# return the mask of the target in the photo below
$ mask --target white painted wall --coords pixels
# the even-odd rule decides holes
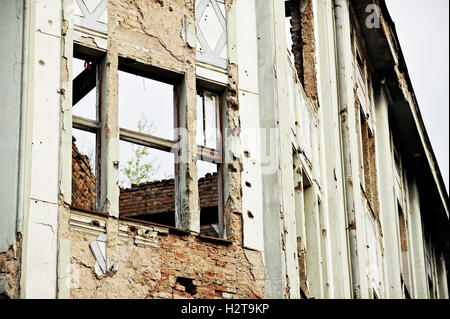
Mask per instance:
[[[60,1],[44,0],[38,0],[30,9],[31,20],[35,20],[36,24],[32,36],[36,44],[35,49],[30,55],[33,65],[33,119],[32,148],[31,195],[29,212],[26,218],[22,267],[22,276],[21,297],[28,298],[56,298],[57,234],[59,147],[60,115],[60,99],[59,90],[60,86],[61,22],[62,9]]]
[[[245,247],[261,251],[264,251],[263,220],[261,165],[259,117],[258,75],[257,50],[256,12],[254,0],[246,1],[235,1],[236,27],[240,31],[236,33],[237,60],[239,69],[239,97],[241,126],[243,130],[241,135],[242,143],[242,151],[241,158],[243,162],[242,182],[243,238]],[[249,183],[250,187],[245,184]],[[245,154],[249,154],[248,158]]]
[[[21,106],[22,80],[23,25],[23,3],[15,0],[7,0],[2,3],[2,10],[0,10],[0,33],[2,37],[0,44],[0,86],[0,94],[2,101],[0,108],[0,186],[0,252],[5,252],[16,242],[16,225],[18,209],[19,177],[19,160],[21,143],[20,139],[22,110]]]

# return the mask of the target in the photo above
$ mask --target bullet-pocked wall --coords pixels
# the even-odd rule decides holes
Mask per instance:
[[[236,5],[231,1],[211,1],[203,8],[203,1],[130,1],[108,0],[107,5],[107,31],[104,35],[92,25],[81,24],[78,14],[79,1],[65,3],[62,66],[71,74],[73,56],[90,57],[99,65],[98,95],[97,104],[101,109],[98,119],[102,124],[99,134],[101,138],[99,174],[100,194],[96,212],[74,208],[70,195],[71,175],[69,166],[64,167],[60,182],[59,224],[60,248],[58,252],[59,271],[58,292],[60,297],[83,298],[265,298],[262,252],[245,248],[241,182],[244,167],[241,160],[240,137],[240,86],[246,86],[246,79],[241,80],[236,50]],[[180,163],[175,176],[177,203],[176,228],[124,219],[120,216],[119,205],[118,167],[120,155],[119,141],[123,136],[118,121],[118,70],[123,70],[174,84],[176,95],[176,123],[188,133],[179,151],[184,160]],[[217,175],[223,180],[221,239],[200,235],[200,208],[197,161],[199,154],[196,140],[197,118],[197,91],[200,86],[219,93],[223,126],[229,130],[223,136],[224,149],[222,155],[227,158]],[[204,24],[199,19],[211,19],[211,13],[219,14],[220,21],[227,20],[217,31],[217,35],[208,30],[203,30],[207,36],[220,38],[226,45],[215,60],[199,55],[199,44],[205,49],[205,42],[198,41],[195,30],[201,30]],[[73,87],[72,74],[62,78],[63,86],[67,88],[65,96],[61,101],[62,108],[69,111]],[[61,162],[69,156],[71,133],[68,128],[62,135]],[[62,117],[64,127],[81,127],[79,118]],[[89,2],[82,2],[81,13],[85,13]]]

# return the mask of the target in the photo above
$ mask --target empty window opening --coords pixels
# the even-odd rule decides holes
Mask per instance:
[[[73,137],[72,141],[72,207],[78,209],[97,212],[100,192],[100,150],[101,146],[100,133],[100,114],[101,104],[99,98],[99,67],[96,62],[88,59],[80,59],[74,58],[72,72],[73,76],[72,99],[73,128],[72,133]]]
[[[125,129],[169,140],[174,140],[174,86],[170,84],[151,79],[125,72],[119,70],[119,128]]]
[[[72,207],[89,211],[96,211],[97,195],[98,191],[97,186],[98,174],[97,151],[97,134],[77,129],[73,128],[72,161]]]
[[[220,226],[221,222],[219,220],[219,186],[220,182],[218,174],[219,165],[202,161],[197,161],[198,173],[198,182],[200,206],[200,222],[201,234],[205,236],[216,237],[220,237]]]
[[[120,144],[120,159],[119,172],[120,195],[119,206],[120,216],[140,220],[171,226],[175,226],[175,156],[171,153],[161,151],[140,145],[121,141]]]
[[[205,236],[216,237],[223,237],[224,232],[223,229],[224,222],[223,217],[223,195],[222,152],[222,132],[220,98],[219,94],[200,89],[197,95],[197,127],[196,140],[198,147],[197,161],[198,175],[198,185],[200,204],[200,222],[201,234]]]
[[[174,90],[174,85],[125,72],[119,70],[119,114],[120,140],[119,151],[120,155],[119,166],[119,181],[120,191],[119,208],[120,216],[170,226],[175,226],[177,180],[176,175],[177,167],[175,163],[175,154],[176,150],[174,136],[176,105]]]
[[[72,95],[73,99],[73,115],[76,116],[86,118],[92,120],[96,120],[99,118],[97,104],[97,90],[95,89],[97,85],[97,64],[91,61],[74,58],[73,61],[73,91]]]

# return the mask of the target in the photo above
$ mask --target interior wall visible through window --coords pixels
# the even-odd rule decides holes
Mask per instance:
[[[175,158],[176,153],[174,128],[176,116],[175,85],[123,71],[119,69],[119,108],[118,121],[120,129],[119,159],[119,184],[120,188],[119,213],[122,218],[130,218],[175,227],[176,204],[175,206],[177,189],[176,182],[177,168]]]
[[[78,209],[89,211],[98,211],[98,200],[100,193],[100,149],[101,145],[100,136],[100,113],[101,107],[99,98],[99,65],[92,59],[84,57],[80,59],[77,58],[77,52],[74,53],[72,75],[73,73],[72,98],[73,129],[72,158],[72,207]]]

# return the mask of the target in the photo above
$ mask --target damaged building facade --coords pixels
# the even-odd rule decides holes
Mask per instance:
[[[0,296],[12,298],[312,298],[448,298],[449,238],[448,194],[423,123],[393,23],[383,0],[22,0],[5,0],[0,15],[0,95],[2,99],[0,118]]]

